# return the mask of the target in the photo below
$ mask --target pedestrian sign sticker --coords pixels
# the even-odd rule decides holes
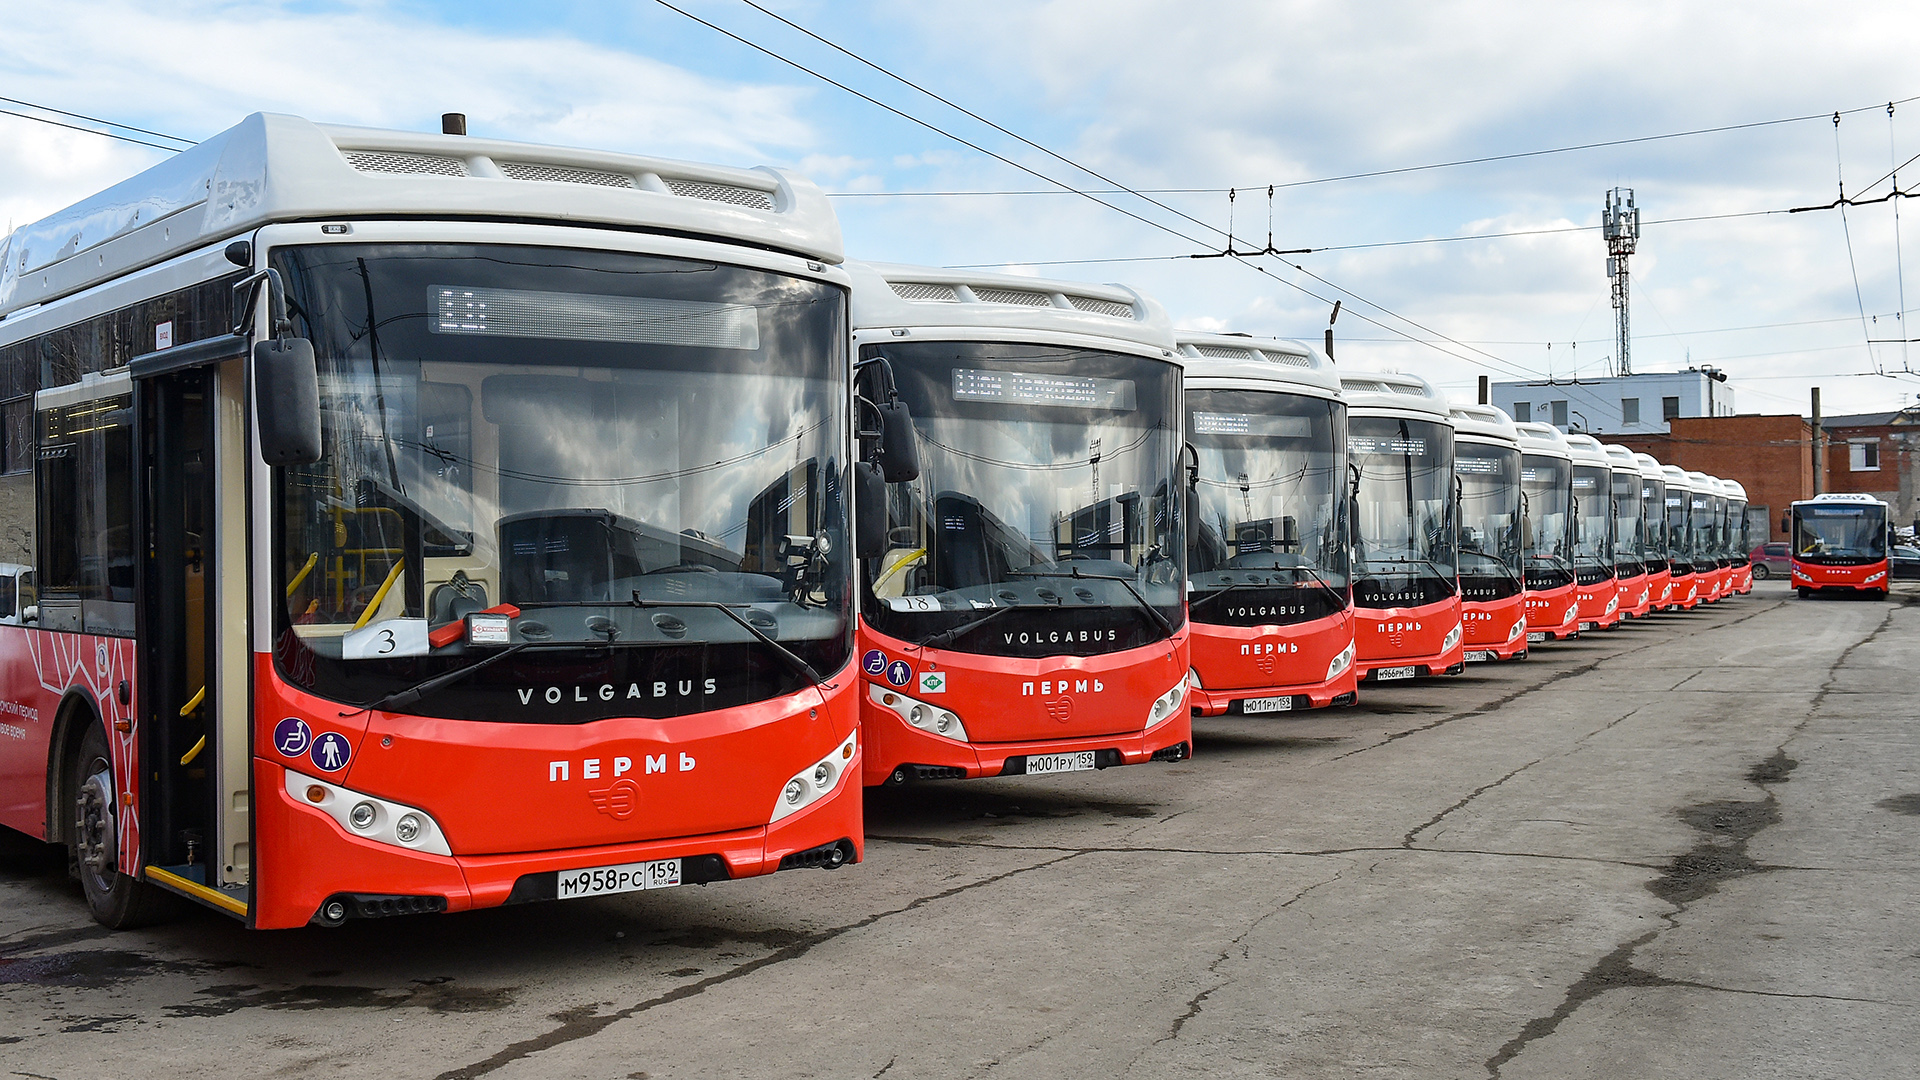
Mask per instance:
[[[886,677],[888,682],[895,687],[903,687],[912,679],[912,671],[909,665],[903,660],[895,660],[886,668]]]
[[[336,772],[346,767],[350,757],[350,746],[345,736],[332,732],[325,732],[314,739],[309,757],[315,766],[324,772]]]
[[[936,671],[921,672],[918,677],[918,692],[927,695],[944,693],[947,686],[947,677],[944,672]]]
[[[863,654],[862,665],[863,670],[868,676],[876,678],[880,677],[885,673],[888,663],[885,653],[877,649],[872,649]]]
[[[279,753],[286,757],[297,758],[306,754],[312,742],[311,730],[305,722],[297,718],[282,719],[276,726],[274,733],[274,744]]]

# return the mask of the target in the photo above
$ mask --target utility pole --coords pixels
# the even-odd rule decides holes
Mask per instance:
[[[1817,386],[1811,388],[1812,467],[1813,473],[1813,495],[1824,494],[1825,484],[1825,435],[1822,416],[1821,389]]]
[[[1608,246],[1607,272],[1611,282],[1611,301],[1616,313],[1616,341],[1617,375],[1631,376],[1628,268],[1628,257],[1634,253],[1640,233],[1640,220],[1632,189],[1615,188],[1603,198],[1603,235]]]

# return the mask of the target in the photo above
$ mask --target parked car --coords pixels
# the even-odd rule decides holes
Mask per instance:
[[[1753,575],[1757,579],[1767,579],[1773,576],[1791,576],[1791,560],[1788,542],[1770,542],[1755,546],[1749,554]]]
[[[1894,580],[1920,580],[1920,548],[1902,545],[1896,545],[1891,548],[1890,559],[1890,577]]]

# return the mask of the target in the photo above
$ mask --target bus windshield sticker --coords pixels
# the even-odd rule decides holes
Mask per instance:
[[[758,309],[750,305],[662,298],[448,286],[431,286],[434,316],[428,327],[431,333],[669,345],[753,351],[760,349]]]
[[[1501,459],[1470,456],[1458,456],[1455,463],[1457,472],[1464,474],[1499,475],[1504,472],[1504,463]]]
[[[1424,456],[1427,452],[1425,438],[1373,437],[1362,435],[1350,435],[1348,441],[1349,454],[1402,454],[1416,456]]]
[[[373,623],[345,634],[342,639],[341,654],[343,659],[375,659],[427,655],[430,650],[428,623],[426,619],[391,619]]]
[[[991,401],[1020,404],[1131,412],[1135,410],[1135,383],[1130,380],[1020,372],[965,369],[951,369],[953,397],[957,400]]]
[[[1193,418],[1195,433],[1199,435],[1224,435],[1284,438],[1305,438],[1311,435],[1312,423],[1310,417],[1291,415],[1266,415],[1194,411]]]

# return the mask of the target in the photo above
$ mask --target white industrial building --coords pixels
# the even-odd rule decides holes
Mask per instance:
[[[1669,432],[1667,421],[1677,417],[1729,416],[1735,414],[1734,395],[1723,373],[1712,367],[1675,372],[1651,373],[1562,381],[1552,380],[1493,382],[1490,387],[1491,403],[1504,409],[1514,420],[1547,423],[1561,430],[1610,434],[1652,434]]]

